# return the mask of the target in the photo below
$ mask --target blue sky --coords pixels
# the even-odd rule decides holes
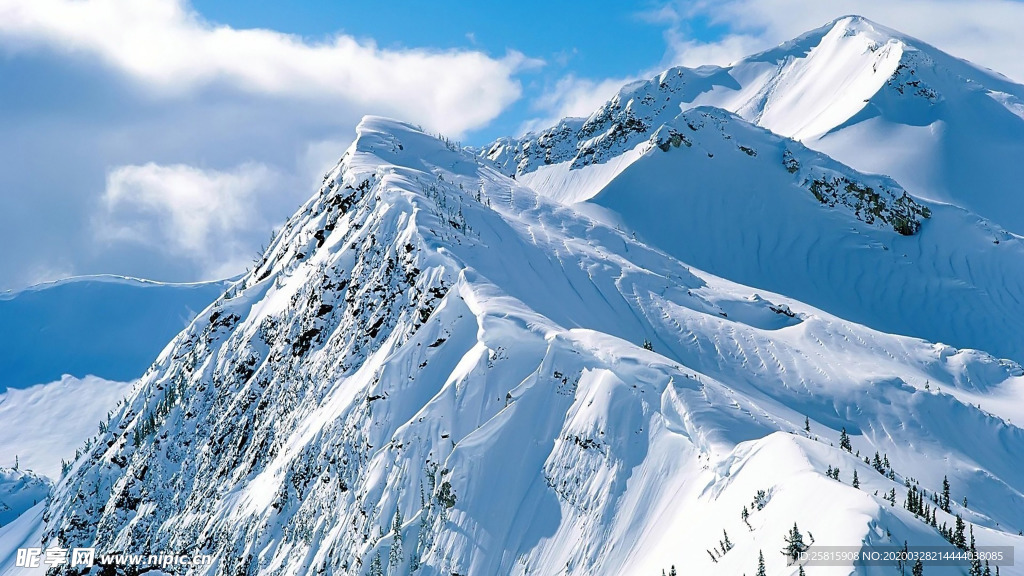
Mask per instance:
[[[314,192],[317,181],[350,144],[356,123],[365,113],[391,115],[474,144],[546,126],[567,115],[587,115],[629,80],[651,76],[672,65],[724,64],[791,38],[844,14],[859,13],[1020,80],[1024,79],[1019,40],[1024,4],[1016,0],[683,0],[484,3],[399,1],[386,3],[316,0],[282,2],[221,0],[0,0],[0,291],[72,275],[114,273],[168,281],[190,281],[230,276],[243,270],[274,229]]]

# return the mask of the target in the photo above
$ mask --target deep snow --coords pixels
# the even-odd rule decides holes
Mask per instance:
[[[938,532],[882,497],[890,489],[902,504],[907,482],[933,492],[947,474],[954,489],[952,510],[974,525],[979,544],[1022,544],[1024,431],[1007,421],[1020,413],[1021,369],[1011,362],[866,328],[794,299],[734,283],[692,268],[595,217],[548,199],[451,146],[406,124],[369,117],[359,127],[357,140],[319,192],[291,219],[259,265],[174,341],[56,492],[44,538],[67,545],[94,543],[102,549],[204,550],[221,558],[208,573],[247,572],[367,574],[371,572],[433,574],[656,574],[673,564],[689,573],[752,573],[763,550],[770,574],[791,574],[778,550],[794,521],[823,545],[940,544]],[[820,219],[858,221],[847,204],[823,205],[803,190]],[[892,462],[893,481],[862,462],[877,450]],[[736,546],[716,563],[708,555],[725,529]],[[859,458],[838,448],[840,428],[847,429]],[[813,570],[821,574],[849,574],[850,565]],[[898,236],[888,223],[875,221],[872,229]],[[824,476],[827,466],[841,468],[840,482]],[[892,568],[861,568],[856,574],[891,573]],[[745,505],[751,510],[749,530],[739,515]],[[929,568],[928,574],[960,574],[960,570]],[[860,490],[849,485],[853,469],[862,481]]]

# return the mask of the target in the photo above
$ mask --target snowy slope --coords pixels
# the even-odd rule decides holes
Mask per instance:
[[[90,376],[81,379],[66,376],[57,381],[21,389],[10,389],[0,394],[0,466],[13,467],[16,456],[22,469],[56,480],[60,478],[61,460],[72,461],[85,440],[97,432],[99,424],[106,420],[108,414],[130,390],[132,383],[114,382]]]
[[[481,151],[519,177],[529,174],[531,183],[554,197],[576,201],[592,195],[637,155],[627,152],[683,110],[700,106],[718,106],[784,136],[792,137],[859,170],[890,175],[917,196],[962,206],[1018,234],[1024,234],[1024,166],[1017,160],[1024,155],[1024,88],[993,72],[978,68],[915,39],[856,16],[842,18],[771,50],[744,59],[728,67],[672,68],[649,81],[630,84],[587,119],[567,119],[555,127],[516,139],[503,138]],[[573,173],[553,166],[565,163],[563,168],[595,167]]]
[[[18,548],[42,547],[42,532],[45,526],[43,519],[45,508],[45,503],[41,501],[7,524],[0,526],[0,574],[4,575],[31,576],[43,576],[46,572],[47,564],[42,564],[36,568],[20,567],[16,566]]]
[[[638,237],[665,250],[687,263],[742,283],[782,293],[884,332],[912,335],[956,346],[982,349],[999,356],[1024,362],[1024,335],[1019,322],[1024,316],[1024,243],[1021,238],[980,221],[978,216],[952,206],[913,200],[892,180],[859,174],[790,140],[783,139],[718,109],[697,108],[682,114],[654,137],[663,139],[602,189],[590,202],[612,211],[609,219],[637,232]],[[666,133],[686,142],[674,147]]]
[[[9,524],[22,514],[47,498],[50,490],[50,482],[45,478],[19,467],[18,469],[8,468],[0,468],[0,527]]]
[[[218,556],[208,574],[620,575],[657,573],[673,564],[700,574],[753,573],[762,550],[771,574],[792,574],[778,551],[794,521],[821,544],[876,546],[943,543],[937,531],[882,495],[892,489],[901,504],[911,486],[933,493],[948,475],[953,491],[951,510],[973,524],[979,544],[1023,545],[1024,433],[1015,423],[1024,413],[1021,367],[986,354],[878,332],[781,295],[746,287],[689,267],[621,230],[535,192],[460,150],[404,124],[369,117],[358,128],[358,138],[312,199],[288,222],[260,264],[175,339],[55,491],[44,539],[67,546],[94,544],[102,550],[205,552]],[[918,205],[907,199],[881,212],[872,229],[895,235],[893,215]],[[893,568],[815,568],[816,574],[889,574]],[[852,199],[817,211],[851,224]],[[726,530],[735,546],[715,562],[709,555]],[[861,459],[877,450],[892,464],[881,474]],[[861,457],[838,448],[842,428]],[[929,568],[928,574],[960,574],[960,569]],[[940,510],[937,524],[953,524],[953,515]],[[824,475],[832,466],[840,468],[839,482]],[[863,484],[850,486],[854,469]],[[1020,565],[1001,574],[1024,574]]]
[[[80,377],[93,375],[109,379],[126,381],[140,376],[170,339],[189,323],[193,317],[222,293],[226,286],[224,282],[188,284],[169,284],[115,276],[88,276],[39,285],[22,291],[0,293],[0,390],[0,394],[8,388],[19,388],[59,380],[65,373]]]

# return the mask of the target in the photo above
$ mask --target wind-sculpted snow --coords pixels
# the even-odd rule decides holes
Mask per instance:
[[[777,137],[719,109],[694,109],[652,136],[652,148],[604,187],[590,202],[613,212],[609,219],[637,231],[638,237],[699,268],[742,283],[779,292],[885,332],[907,334],[961,347],[980,348],[1001,357],[1024,361],[1024,336],[1017,319],[1024,318],[1024,245],[1021,238],[985,223],[977,216],[951,206],[915,200],[890,179],[859,174],[795,142]]]
[[[761,549],[772,573],[783,571],[782,537],[795,521],[824,545],[942,544],[938,531],[883,497],[892,489],[902,503],[909,485],[939,491],[946,474],[955,492],[951,512],[938,511],[939,524],[952,525],[956,513],[971,523],[980,544],[1024,544],[1024,471],[1014,463],[1024,456],[1024,432],[1016,426],[1024,377],[1019,366],[985,355],[873,331],[789,298],[745,287],[696,270],[615,227],[536,193],[478,159],[405,124],[369,117],[360,125],[356,141],[316,194],[287,224],[257,266],[179,335],[54,491],[45,537],[51,545],[96,545],[100,550],[200,552],[217,556],[213,566],[184,570],[194,574],[653,575],[673,564],[703,574],[753,573]],[[863,222],[850,206],[822,207],[809,190],[792,186],[809,207],[852,225],[900,238],[887,221]],[[877,450],[892,464],[881,473],[862,460]],[[684,154],[681,149],[647,155],[638,164]],[[844,427],[858,455],[837,448]],[[734,546],[714,557],[724,529]],[[824,473],[835,466],[842,470],[839,483]],[[755,159],[782,163],[765,149]],[[860,490],[849,485],[854,469],[862,480]]]

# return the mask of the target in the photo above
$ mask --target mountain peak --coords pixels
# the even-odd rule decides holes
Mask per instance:
[[[824,27],[828,29],[844,31],[850,33],[864,33],[881,35],[891,38],[902,38],[906,36],[898,31],[880,24],[866,17],[855,14],[844,15],[833,20]]]

